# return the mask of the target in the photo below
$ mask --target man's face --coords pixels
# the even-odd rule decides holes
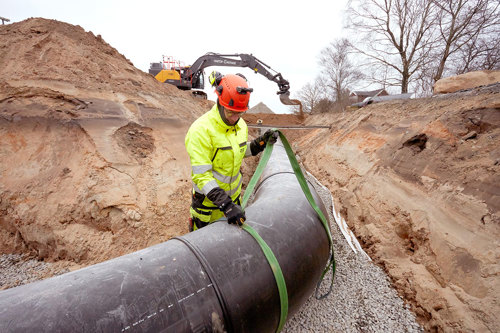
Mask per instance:
[[[224,113],[225,117],[230,125],[235,125],[236,123],[239,119],[245,112],[237,112],[229,110],[225,108],[224,109]]]

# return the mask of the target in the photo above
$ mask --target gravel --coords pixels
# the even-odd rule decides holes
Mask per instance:
[[[50,272],[51,264],[33,259],[29,259],[25,256],[18,254],[5,254],[0,256],[0,290],[14,287],[36,281],[45,277]]]
[[[415,321],[415,316],[393,288],[385,272],[362,255],[354,253],[343,236],[333,217],[330,192],[319,184],[312,177],[307,177],[325,204],[328,211],[334,245],[336,264],[336,271],[333,289],[330,295],[324,299],[318,300],[312,295],[297,314],[288,320],[282,332],[296,332],[424,332],[423,328]],[[322,284],[325,293],[331,281],[331,275],[329,271]]]
[[[403,300],[391,286],[388,278],[384,271],[363,256],[353,252],[334,221],[332,210],[330,192],[319,184],[312,178],[308,177],[325,204],[328,211],[334,243],[335,255],[337,266],[333,290],[329,296],[319,301],[312,295],[297,314],[288,320],[282,332],[298,332],[423,332],[422,327],[416,322],[415,317]],[[51,264],[27,258],[21,255],[9,254],[0,256],[0,290],[32,282],[46,277],[51,268]],[[325,292],[331,282],[331,273],[328,273],[322,285]],[[65,273],[61,271],[55,274]]]

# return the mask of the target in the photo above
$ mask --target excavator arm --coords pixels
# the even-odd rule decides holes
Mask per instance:
[[[300,101],[289,98],[290,91],[289,93],[290,86],[288,81],[284,79],[281,73],[277,72],[260,60],[251,54],[224,54],[212,53],[210,52],[197,59],[183,75],[185,80],[191,79],[191,82],[196,82],[203,71],[204,68],[212,66],[246,67],[251,69],[256,73],[258,73],[264,76],[268,79],[278,84],[279,89],[277,93],[280,97],[281,102],[286,105],[300,105],[300,115],[303,116],[302,107]]]

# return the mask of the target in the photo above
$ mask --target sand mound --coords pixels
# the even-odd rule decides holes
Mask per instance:
[[[104,260],[158,243],[185,232],[189,202],[190,174],[188,158],[183,145],[183,138],[191,122],[210,107],[210,102],[192,98],[190,94],[160,83],[149,75],[133,67],[131,63],[103,40],[77,26],[45,19],[30,19],[25,21],[0,27],[0,177],[0,251],[4,253],[25,252],[46,260],[66,260],[88,264]]]
[[[33,18],[20,22],[0,27],[0,56],[2,63],[0,70],[0,75],[3,81],[18,81],[22,80],[26,83],[33,83],[40,80],[47,81],[55,80],[59,85],[100,91],[139,93],[139,89],[155,91],[158,87],[155,81],[150,80],[144,73],[134,67],[132,63],[103,40],[100,35],[96,37],[92,32],[85,32],[83,28],[58,21],[38,18]],[[171,89],[172,94],[176,91]]]
[[[500,246],[500,150],[498,144],[500,136],[500,84],[488,87],[434,98],[379,103],[347,114],[320,115],[309,118],[309,122],[316,124],[332,124],[332,131],[317,130],[304,137],[299,146],[305,165],[327,184],[348,222],[363,243],[367,252],[384,267],[401,293],[413,303],[413,308],[429,331],[500,331],[500,324],[498,320],[500,287],[499,270]]]

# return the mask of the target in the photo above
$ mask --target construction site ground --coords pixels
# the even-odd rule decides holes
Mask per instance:
[[[190,93],[159,82],[139,69],[100,37],[79,27],[52,20],[30,19],[0,27],[0,255],[0,270],[15,264],[27,271],[38,263],[44,263],[30,278],[16,274],[2,277],[0,288],[7,288],[97,263],[156,244],[186,233],[191,187],[189,159],[184,147],[184,136],[191,123],[212,106],[213,102],[192,97]],[[464,91],[426,98],[385,102],[346,112],[309,115],[302,119],[295,115],[246,114],[243,119],[254,125],[260,119],[264,125],[328,125],[330,129],[283,130],[303,166],[331,192],[334,204],[374,263],[386,273],[391,284],[425,330],[441,332],[500,332],[500,171],[500,83]],[[259,160],[255,157],[245,160],[242,170],[246,184]],[[369,326],[358,325],[358,331],[371,331]],[[255,137],[258,129],[249,129],[250,136]]]

